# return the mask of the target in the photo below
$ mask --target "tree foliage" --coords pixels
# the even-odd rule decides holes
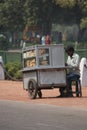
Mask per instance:
[[[76,1],[77,0],[54,0],[54,2],[58,5],[59,5],[64,8],[67,7],[73,7],[75,5]]]
[[[25,22],[24,19],[25,21],[24,16],[25,14],[23,0],[14,0],[16,1],[12,0],[2,0],[4,1],[0,2],[0,25],[4,28],[6,29],[4,30],[8,30],[9,29],[11,31],[19,30],[23,28]]]
[[[79,29],[87,28],[87,0],[0,0],[0,29],[5,30],[5,31],[8,30],[12,32],[12,31],[23,30],[26,25],[29,26],[33,25],[37,25],[41,26],[42,29],[44,34],[50,33],[51,29],[53,23],[66,24],[76,24],[81,28]]]
[[[37,25],[41,26],[44,32],[45,33],[49,33],[50,31],[51,26],[52,22],[52,19],[54,15],[53,11],[54,13],[54,5],[52,1],[53,0],[36,0],[38,1],[32,0],[26,0],[25,7],[26,5],[26,10],[27,18],[28,22],[27,20],[28,23],[26,24],[31,25]]]

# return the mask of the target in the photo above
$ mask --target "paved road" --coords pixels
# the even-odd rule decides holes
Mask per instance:
[[[41,104],[28,103],[22,102],[12,101],[0,100],[0,130],[86,130],[87,128],[87,110],[83,109],[74,108],[60,107],[51,105]]]

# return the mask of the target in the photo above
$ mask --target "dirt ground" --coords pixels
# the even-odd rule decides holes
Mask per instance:
[[[6,100],[21,101],[31,103],[49,104],[53,105],[62,106],[71,107],[82,108],[87,109],[87,87],[82,87],[82,95],[84,96],[80,97],[74,97],[76,96],[69,98],[71,97],[67,98],[58,98],[56,97],[60,94],[59,93],[58,89],[54,89],[42,90],[42,93],[43,95],[41,99],[37,97],[35,100],[33,100],[29,99],[28,94],[28,92],[24,90],[23,89],[23,82],[9,81],[4,80],[3,82],[1,79],[0,84],[0,100]]]

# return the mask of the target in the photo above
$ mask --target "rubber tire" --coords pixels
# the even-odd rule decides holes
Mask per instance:
[[[38,90],[38,94],[39,98],[42,98],[42,94],[41,90]]]
[[[38,90],[36,81],[32,79],[29,81],[28,90],[28,94],[30,98],[31,99],[35,99],[37,95]]]

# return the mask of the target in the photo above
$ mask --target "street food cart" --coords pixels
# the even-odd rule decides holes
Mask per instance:
[[[50,89],[64,87],[66,86],[66,77],[65,66],[64,45],[62,44],[59,44],[55,45],[38,45],[26,47],[22,49],[23,64],[23,68],[22,73],[23,71],[23,88],[28,91],[29,96],[31,99],[35,99],[37,95],[41,98],[42,96],[42,94],[41,90],[44,89]]]

